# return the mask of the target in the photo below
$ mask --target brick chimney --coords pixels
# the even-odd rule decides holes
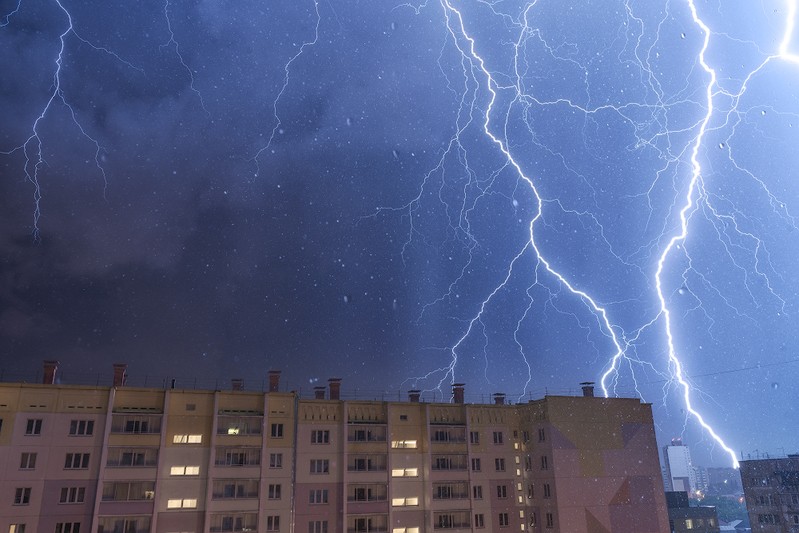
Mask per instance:
[[[330,391],[329,396],[331,400],[340,400],[340,394],[341,378],[330,378],[328,381]]]
[[[45,360],[43,363],[43,377],[42,384],[55,384],[57,370],[60,362],[56,360]]]
[[[594,397],[594,382],[583,382],[581,383],[580,383],[584,397]]]
[[[317,386],[315,387],[314,388],[314,395],[315,399],[320,400],[321,400],[325,399],[326,387],[324,386]]]
[[[278,392],[279,388],[279,383],[281,371],[277,370],[269,370],[268,373],[268,392]]]
[[[114,373],[113,378],[113,387],[120,387],[125,386],[127,379],[126,370],[128,365],[124,363],[114,363],[113,366]]]
[[[496,393],[494,394],[493,395],[494,403],[497,405],[504,405],[506,396],[505,393]]]
[[[465,384],[461,383],[457,383],[452,385],[453,389],[453,402],[457,404],[464,404],[464,388]]]
[[[409,390],[408,393],[409,401],[413,403],[419,403],[420,399],[421,392],[422,391],[418,390],[413,389],[415,390]]]
[[[243,388],[243,379],[241,378],[234,378],[231,380],[232,390],[235,391],[241,391]]]

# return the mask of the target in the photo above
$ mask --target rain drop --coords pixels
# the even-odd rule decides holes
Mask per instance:
[[[772,382],[771,387],[773,388],[771,389],[777,390],[779,387],[779,383],[777,382]]]
[[[347,126],[351,126],[352,124],[352,119],[348,117],[346,119],[346,124]]]
[[[681,39],[685,39],[686,37],[686,33],[682,32],[684,33],[681,33]]]
[[[682,287],[678,289],[678,293],[681,295],[683,295],[687,293],[687,291],[685,287]]]
[[[724,149],[725,145],[723,142],[721,143],[719,143],[719,149]]]
[[[765,116],[766,115],[766,111],[765,110],[761,110],[761,116]]]
[[[517,199],[513,199],[512,204],[514,207],[518,207],[519,205],[519,203]]]
[[[397,29],[397,25],[396,22],[392,22],[390,26],[392,31]]]
[[[343,298],[344,303],[350,303],[351,299],[352,298],[348,295],[344,295]]]
[[[399,158],[399,154],[398,154],[397,150],[392,150],[392,154],[395,159],[397,159]]]

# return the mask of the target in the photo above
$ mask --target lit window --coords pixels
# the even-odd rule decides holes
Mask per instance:
[[[178,444],[198,444],[202,443],[202,434],[177,434],[173,436],[173,443]]]
[[[392,477],[418,477],[418,468],[401,468],[399,469],[392,469]]]
[[[25,524],[23,523],[18,523],[14,524],[10,524],[9,527],[9,532],[7,533],[25,533]]]
[[[176,509],[183,508],[192,509],[197,507],[197,499],[169,499],[167,502],[167,509]]]
[[[409,449],[413,449],[417,448],[417,440],[398,440],[396,441],[392,441],[391,446],[396,449],[405,448]]]
[[[181,465],[177,466],[172,466],[170,469],[170,475],[177,476],[190,476],[199,475],[200,467],[198,466],[192,466]]]

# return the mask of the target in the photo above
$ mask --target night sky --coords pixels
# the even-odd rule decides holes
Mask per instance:
[[[783,40],[792,11],[786,2],[697,2],[697,22],[688,2],[613,1],[386,2],[349,0],[105,2],[2,0],[0,14],[0,363],[4,379],[34,379],[43,359],[60,359],[63,383],[107,380],[113,362],[128,362],[131,382],[159,384],[167,377],[212,387],[237,376],[258,387],[269,369],[282,369],[285,386],[306,391],[337,375],[346,390],[367,396],[419,387],[448,401],[451,381],[467,383],[467,401],[486,401],[493,392],[505,392],[514,401],[579,390],[579,381],[601,381],[620,345],[624,352],[605,381],[611,395],[640,395],[653,405],[660,443],[682,434],[699,464],[730,464],[729,456],[688,411],[669,351],[669,331],[696,409],[734,452],[794,453],[799,419],[799,268],[799,160],[799,60],[799,38]],[[658,278],[670,320],[669,330],[657,293]],[[704,55],[705,23],[712,31]]]

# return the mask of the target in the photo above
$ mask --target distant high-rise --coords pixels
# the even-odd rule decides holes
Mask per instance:
[[[676,438],[671,440],[671,444],[663,448],[663,467],[664,485],[667,491],[686,492],[693,496],[697,488],[696,481],[696,472],[692,464],[688,446],[683,445],[681,438]]]

